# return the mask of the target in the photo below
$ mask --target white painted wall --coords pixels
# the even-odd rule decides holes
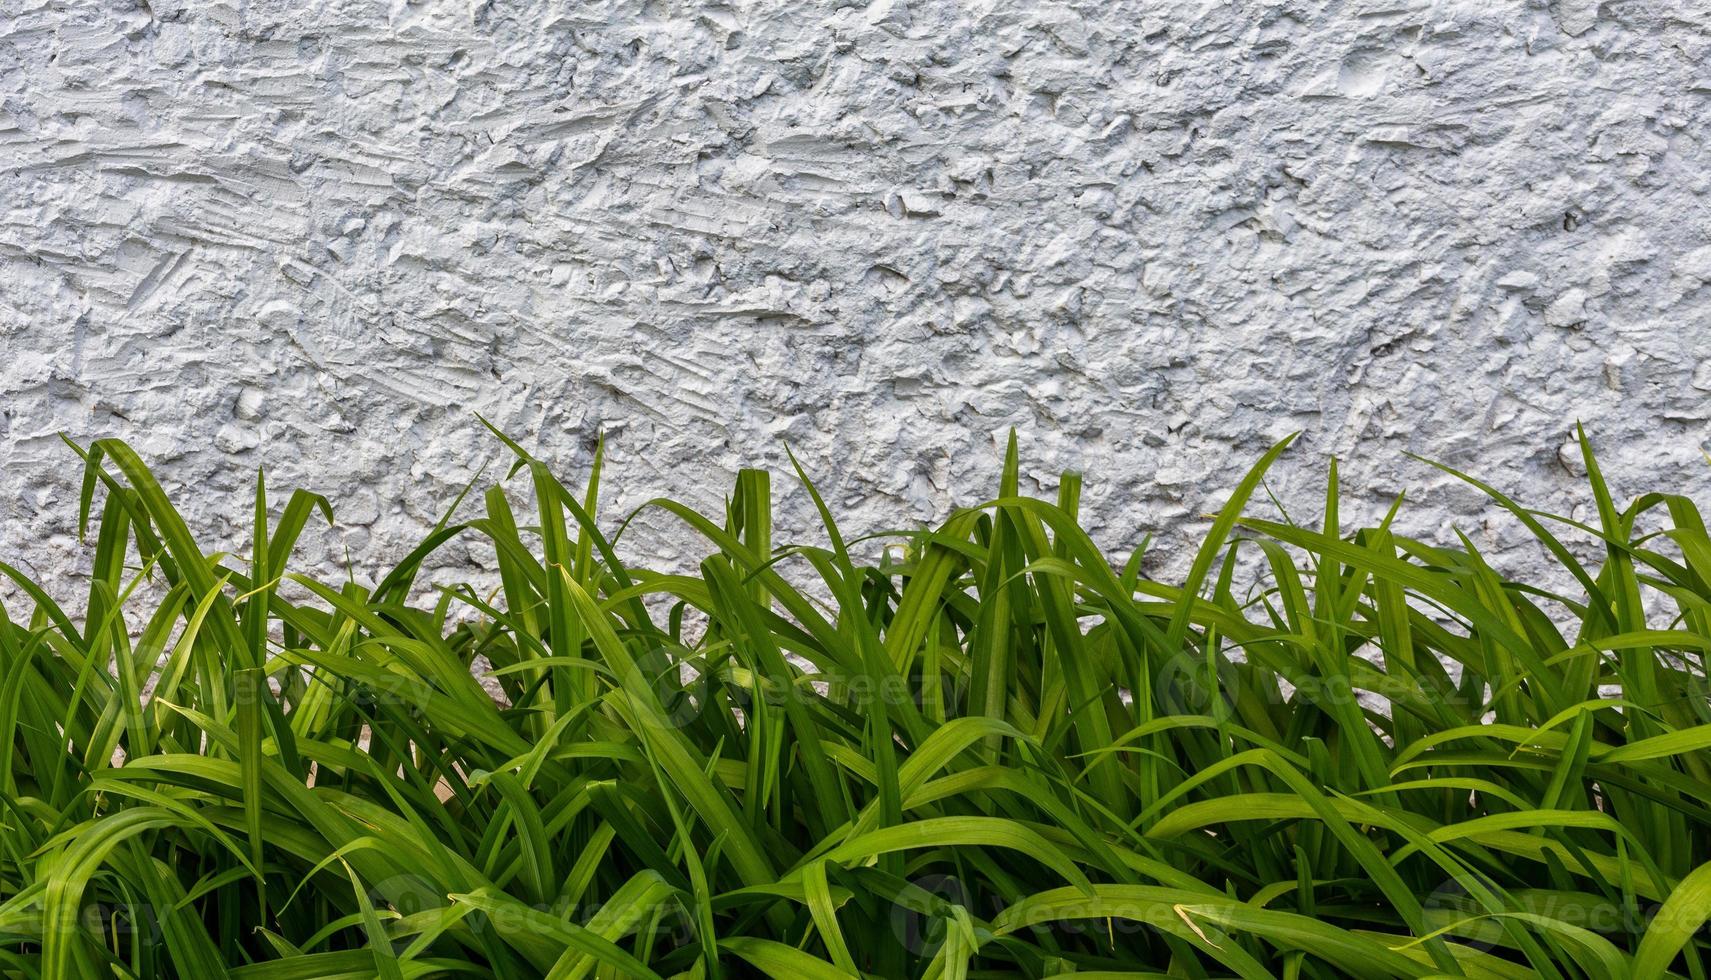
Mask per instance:
[[[478,410],[575,474],[600,428],[608,432],[614,509],[666,492],[712,507],[740,464],[781,464],[786,440],[812,465],[834,506],[858,529],[938,516],[989,488],[1001,434],[1014,424],[1042,487],[1065,465],[1088,471],[1086,507],[1113,548],[1153,529],[1171,547],[1281,433],[1305,430],[1276,484],[1307,518],[1328,455],[1341,455],[1355,511],[1370,518],[1399,489],[1413,497],[1409,527],[1442,536],[1452,520],[1497,554],[1515,543],[1475,495],[1403,456],[1409,450],[1463,466],[1544,506],[1584,514],[1574,459],[1558,452],[1574,418],[1589,423],[1621,494],[1662,487],[1708,497],[1711,402],[1711,5],[1704,0],[1228,2],[953,0],[461,2],[0,0],[0,556],[63,582],[88,558],[74,545],[75,465],[55,434],[125,436],[153,461],[199,532],[229,541],[258,463],[276,487],[309,484],[336,500],[342,529],[311,544],[374,565],[397,558],[497,445],[473,418]],[[641,529],[668,556],[685,538],[662,524]]]

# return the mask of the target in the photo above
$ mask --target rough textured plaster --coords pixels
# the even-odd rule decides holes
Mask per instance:
[[[939,516],[990,488],[1002,433],[1020,427],[1030,475],[1047,491],[1064,465],[1088,471],[1085,509],[1109,547],[1159,534],[1161,573],[1183,565],[1177,545],[1270,441],[1304,430],[1273,486],[1307,519],[1328,456],[1340,455],[1356,515],[1371,519],[1397,490],[1410,492],[1409,528],[1439,538],[1458,525],[1518,574],[1538,561],[1472,492],[1404,457],[1409,450],[1460,465],[1561,513],[1586,514],[1575,456],[1561,451],[1574,418],[1590,425],[1621,495],[1661,486],[1707,497],[1711,370],[1711,6],[1701,0],[1230,2],[983,0],[459,2],[0,0],[0,555],[67,585],[88,557],[74,545],[75,460],[55,434],[125,436],[154,463],[199,533],[234,543],[254,467],[265,461],[272,486],[311,485],[336,500],[341,525],[307,547],[355,556],[360,571],[398,558],[496,445],[472,416],[477,410],[578,474],[600,429],[609,436],[612,512],[662,492],[714,507],[738,465],[780,464],[790,442],[855,529]],[[648,518],[626,550],[676,556],[686,536]],[[788,498],[785,523],[809,526],[800,494]]]

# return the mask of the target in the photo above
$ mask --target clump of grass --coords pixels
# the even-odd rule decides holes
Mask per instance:
[[[1343,527],[1334,468],[1318,529],[1242,516],[1279,444],[1233,490],[1180,583],[1158,582],[1100,553],[1077,523],[1077,478],[1051,503],[1019,495],[1014,441],[992,499],[904,537],[903,559],[863,560],[819,499],[821,544],[776,542],[768,475],[744,471],[719,516],[656,500],[708,546],[697,575],[662,574],[620,563],[596,513],[598,469],[578,493],[512,442],[539,511],[519,518],[502,488],[487,489],[477,519],[441,525],[372,589],[292,573],[293,543],[326,501],[299,491],[276,511],[258,484],[248,556],[205,554],[139,457],[120,442],[88,447],[81,518],[94,532],[94,575],[82,608],[68,611],[11,566],[0,567],[32,601],[0,624],[0,975],[31,978],[588,977],[1621,977],[1706,976],[1702,924],[1711,906],[1711,748],[1705,661],[1711,634],[1711,539],[1690,499],[1650,493],[1619,509],[1585,447],[1595,526],[1533,512],[1480,484],[1560,564],[1573,595],[1503,578],[1471,544],[1436,548],[1378,526]],[[500,589],[444,588],[413,601],[420,562],[453,537],[483,540],[497,557]],[[1560,536],[1596,543],[1601,560],[1585,565]]]

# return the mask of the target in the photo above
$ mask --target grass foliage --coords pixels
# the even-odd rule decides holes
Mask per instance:
[[[930,529],[846,542],[820,498],[817,545],[775,541],[769,476],[745,470],[718,516],[653,501],[707,546],[697,575],[662,574],[620,563],[597,515],[598,468],[573,490],[509,439],[538,509],[520,514],[499,486],[466,501],[374,588],[291,572],[297,536],[328,503],[302,491],[273,507],[258,483],[248,554],[205,554],[142,460],[116,440],[86,447],[82,517],[95,558],[83,605],[64,608],[10,564],[0,566],[24,594],[0,625],[0,976],[33,978],[634,977],[1625,977],[1706,976],[1704,921],[1711,908],[1711,745],[1704,656],[1711,643],[1711,542],[1697,507],[1681,495],[1649,494],[1619,508],[1585,447],[1593,524],[1533,512],[1474,480],[1559,566],[1570,595],[1503,578],[1465,537],[1451,549],[1340,521],[1334,468],[1317,528],[1242,516],[1281,443],[1234,487],[1179,584],[1144,577],[1138,555],[1110,562],[1078,524],[1076,476],[1049,502],[1019,495],[1014,441],[993,498]],[[455,537],[497,555],[498,589],[418,587],[421,561]]]

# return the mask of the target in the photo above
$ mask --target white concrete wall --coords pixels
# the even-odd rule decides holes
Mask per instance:
[[[608,432],[614,509],[666,492],[712,507],[740,464],[780,464],[789,441],[855,528],[939,516],[989,488],[1003,431],[1020,427],[1031,473],[1048,489],[1064,465],[1088,471],[1087,509],[1111,547],[1156,530],[1170,547],[1279,434],[1305,430],[1276,484],[1307,518],[1328,455],[1342,456],[1354,511],[1369,517],[1397,490],[1411,493],[1410,527],[1440,536],[1452,520],[1496,553],[1514,544],[1475,495],[1403,456],[1406,450],[1452,462],[1565,514],[1584,506],[1575,460],[1559,452],[1576,417],[1589,424],[1621,494],[1659,487],[1707,496],[1711,375],[1711,5],[1703,0],[1228,2],[985,0],[846,0],[359,3],[351,0],[0,0],[0,556],[59,582],[88,559],[73,543],[76,461],[55,434],[125,436],[153,461],[198,530],[218,542],[247,520],[246,485],[263,462],[274,486],[311,485],[336,500],[342,529],[311,547],[350,548],[360,565],[395,560],[496,445],[473,417],[479,411],[577,474],[599,429]],[[683,536],[659,525],[652,545],[670,553]]]

